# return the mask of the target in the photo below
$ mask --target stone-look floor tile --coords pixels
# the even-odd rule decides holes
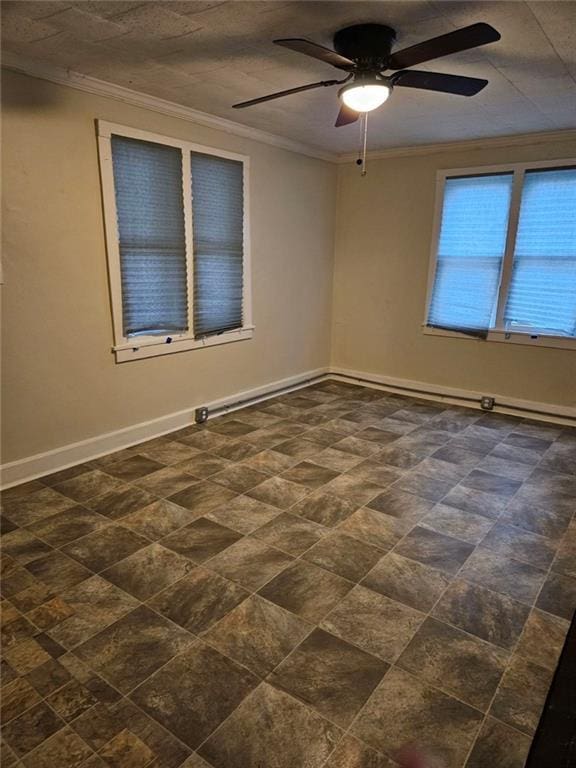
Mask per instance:
[[[10,603],[23,613],[30,611],[46,602],[55,596],[55,592],[42,582],[35,579],[35,583],[26,589],[11,596]]]
[[[177,467],[170,466],[158,470],[146,475],[142,478],[135,481],[135,485],[141,489],[157,497],[167,497],[185,489],[199,482],[199,479]]]
[[[415,470],[407,473],[394,484],[394,488],[403,491],[410,493],[430,501],[438,502],[450,491],[457,481],[451,481],[442,479],[436,476],[433,477],[420,473],[420,466]]]
[[[532,499],[514,498],[507,507],[501,518],[501,521],[551,539],[561,538],[567,530],[571,520],[573,511],[569,507],[557,510],[548,506],[545,501],[538,502]]]
[[[395,553],[409,558],[443,571],[448,574],[455,574],[467,559],[474,549],[473,545],[419,526],[417,526],[405,537],[395,549]]]
[[[204,481],[191,486],[169,497],[170,501],[187,509],[194,512],[198,515],[203,515],[235,498],[237,494],[233,491],[222,486],[209,481]]]
[[[357,437],[360,439],[366,440],[377,443],[378,445],[383,446],[387,445],[398,439],[398,435],[396,433],[392,432],[372,426],[369,426],[357,433]]]
[[[10,605],[7,609],[2,605],[2,622],[1,639],[3,648],[9,648],[21,642],[26,639],[38,634],[38,630],[46,628],[32,623],[32,616],[27,618],[21,615]],[[14,618],[10,617],[14,614]]]
[[[19,758],[37,747],[44,741],[59,730],[64,727],[64,723],[60,718],[45,702],[41,702],[26,711],[21,715],[4,726],[2,733],[3,738]]]
[[[153,495],[133,486],[129,486],[120,490],[110,492],[97,497],[86,502],[85,506],[113,520],[118,520],[143,508],[155,501],[155,497]]]
[[[269,522],[280,514],[280,510],[258,501],[248,496],[242,495],[213,510],[206,515],[208,519],[225,526],[242,534],[248,534]]]
[[[82,503],[87,500],[115,490],[121,485],[121,481],[106,474],[98,470],[92,470],[74,478],[69,479],[54,486],[55,490],[79,503]]]
[[[426,457],[417,465],[416,470],[419,475],[423,476],[443,482],[453,486],[463,480],[470,471],[468,467],[448,462],[432,457]]]
[[[248,668],[258,676],[263,677],[281,662],[310,631],[311,625],[281,608],[257,596],[253,595],[233,610],[204,635],[204,639],[217,650]]]
[[[490,711],[493,716],[507,724],[512,726],[529,735],[533,734],[538,724],[552,678],[552,672],[528,661],[519,656],[514,655],[498,689]]]
[[[431,567],[390,552],[381,559],[363,581],[363,585],[386,596],[419,610],[427,612],[431,609],[450,582],[449,578],[444,573]]]
[[[399,439],[395,444],[397,447],[406,449],[424,458],[430,455],[453,438],[453,434],[440,430],[433,430],[421,426]]]
[[[395,467],[401,469],[413,469],[422,461],[422,457],[415,454],[405,449],[396,447],[395,445],[389,445],[381,450],[375,457],[378,461],[388,466]]]
[[[4,650],[4,659],[14,671],[21,675],[25,675],[42,664],[50,660],[50,656],[38,642],[33,638],[28,638],[15,645]]]
[[[557,551],[551,568],[554,572],[562,574],[566,576],[576,577],[576,520],[574,520],[567,531]]]
[[[349,435],[333,445],[333,449],[353,454],[363,458],[367,458],[379,452],[381,446],[371,441],[361,439],[354,435],[355,436]]]
[[[311,461],[316,464],[339,473],[348,471],[364,460],[363,457],[357,456],[353,454],[338,450],[332,447],[328,447],[320,453],[312,457]],[[338,439],[341,439],[341,434]]]
[[[47,544],[39,539],[26,529],[16,529],[2,535],[2,553],[10,555],[18,562],[24,565],[45,556],[51,552],[52,548]]]
[[[129,768],[143,768],[150,763],[155,756],[151,749],[133,733],[129,729],[125,729],[111,739],[100,751],[100,754],[110,768],[124,768],[124,766],[129,766]]]
[[[521,481],[509,479],[510,478],[475,469],[461,482],[462,486],[470,489],[493,493],[506,497],[512,497],[521,486]]]
[[[55,547],[60,547],[77,539],[87,535],[106,526],[109,522],[106,518],[95,512],[84,508],[80,506],[76,506],[33,524],[30,529],[33,533]]]
[[[64,728],[47,740],[32,754],[23,759],[23,763],[26,768],[52,768],[57,765],[61,768],[78,768],[86,765],[84,761],[90,757],[91,751],[87,744],[75,733],[69,728]]]
[[[323,487],[324,492],[338,496],[353,504],[357,508],[368,503],[377,496],[383,492],[384,488],[364,479],[347,474],[342,474]]]
[[[358,741],[353,736],[346,735],[337,746],[325,765],[325,768],[394,768],[395,764],[390,759]]]
[[[59,597],[55,597],[29,612],[28,617],[36,626],[43,631],[50,629],[74,614],[74,609],[66,603]]]
[[[212,481],[238,492],[243,493],[257,486],[269,478],[268,474],[259,471],[255,469],[242,464],[238,465],[234,465],[213,476]]]
[[[306,765],[306,768],[321,768],[341,736],[341,731],[334,725],[284,693],[263,682],[253,694],[246,699],[223,725],[199,750],[200,755],[206,758],[214,768],[246,768],[250,766],[273,766],[277,768],[293,768]]]
[[[152,608],[193,633],[200,634],[207,630],[248,597],[249,593],[236,584],[200,567],[178,582],[154,597],[149,603]]]
[[[237,542],[210,560],[209,565],[210,569],[250,590],[256,590],[276,575],[292,562],[292,557],[258,540],[245,538]]]
[[[173,659],[131,695],[137,705],[194,750],[218,727],[256,686],[259,680],[250,672],[210,647],[200,643]]]
[[[146,600],[189,573],[195,566],[188,558],[167,549],[158,543],[154,543],[119,562],[102,572],[102,577],[139,599]]]
[[[471,754],[466,764],[466,768],[485,768],[489,766],[493,768],[524,768],[530,745],[530,739],[526,736],[492,718],[488,717],[485,721],[475,743]]]
[[[2,697],[0,705],[1,719],[4,724],[8,722],[21,714],[32,706],[40,701],[41,697],[36,689],[25,679],[21,677],[12,680],[2,686]]]
[[[532,566],[492,552],[483,548],[477,548],[466,562],[460,572],[460,576],[465,579],[482,585],[492,590],[509,596],[517,600],[531,604],[537,596],[546,576],[546,572]]]
[[[56,659],[65,654],[66,650],[63,646],[58,643],[46,633],[40,633],[34,637],[37,642],[52,658]]]
[[[526,483],[525,493],[532,493],[537,490],[541,496],[555,498],[566,505],[572,504],[569,500],[576,498],[576,477],[553,472],[536,467]]]
[[[412,494],[400,491],[394,488],[392,488],[379,495],[367,504],[368,507],[407,523],[414,525],[418,523],[425,515],[429,513],[434,506],[434,502],[419,497]]]
[[[502,556],[521,561],[542,569],[547,569],[553,560],[557,544],[553,541],[544,537],[525,531],[513,526],[497,522],[481,543],[481,548],[485,547]]]
[[[519,446],[512,446],[505,441],[496,445],[489,455],[496,458],[500,458],[519,463],[523,463],[527,465],[535,466],[541,459],[541,451],[536,450]]]
[[[365,507],[356,511],[339,526],[339,531],[368,544],[375,546],[384,551],[388,551],[397,544],[409,528],[404,522],[371,509]]]
[[[286,480],[306,487],[311,490],[316,490],[337,477],[339,472],[308,461],[303,461],[293,467],[282,473],[281,477]]]
[[[65,685],[71,678],[70,674],[64,666],[58,661],[51,659],[33,670],[26,676],[27,680],[38,693],[43,697],[47,696]]]
[[[226,527],[205,518],[200,518],[185,527],[169,535],[162,540],[162,545],[192,560],[197,563],[201,563],[225,549],[241,538],[240,534]]]
[[[320,629],[315,629],[288,658],[283,661],[267,679],[269,683],[309,705],[321,715],[343,728],[348,727],[357,713],[377,686],[390,666],[371,655]]]
[[[352,583],[313,565],[298,560],[277,576],[260,590],[261,595],[272,602],[310,621],[320,621],[344,596],[353,587]]]
[[[251,468],[269,475],[277,475],[298,463],[298,460],[279,452],[272,450],[262,450],[243,462],[243,464]]]
[[[394,662],[418,629],[425,617],[419,612],[361,586],[356,586],[322,622],[321,627],[368,652],[388,662]]]
[[[480,586],[457,579],[448,588],[435,608],[433,613],[436,617],[464,630],[488,642],[506,649],[512,649],[519,637],[530,611],[529,607],[510,598]]]
[[[355,467],[347,472],[348,475],[373,483],[383,488],[386,488],[394,483],[402,476],[401,471],[392,468],[374,459],[366,459]]]
[[[516,653],[530,661],[551,671],[555,670],[562,650],[569,627],[569,622],[564,619],[545,613],[536,608],[531,613],[525,625],[516,649]]]
[[[495,522],[485,517],[442,504],[438,504],[420,521],[420,525],[475,545],[483,539],[492,527]]]
[[[281,438],[279,435],[273,436],[268,440],[265,438],[257,443],[261,448],[272,448],[277,452],[301,461],[311,457],[319,453],[323,450],[324,446],[316,442],[300,438],[287,441],[285,436]],[[250,435],[250,441],[253,442],[253,435]]]
[[[357,509],[359,505],[349,500],[330,493],[319,490],[309,495],[303,500],[291,508],[291,512],[326,527],[334,527],[351,515]]]
[[[141,450],[140,454],[147,458],[167,466],[179,463],[190,459],[198,453],[198,450],[177,441],[171,441],[156,446],[146,450]]]
[[[286,513],[282,513],[271,521],[255,531],[253,535],[269,545],[294,556],[299,556],[320,540],[327,533],[326,529],[321,526],[297,516]]]
[[[351,581],[358,581],[364,577],[378,561],[383,554],[380,550],[357,539],[352,538],[339,532],[334,532],[319,541],[303,555],[304,559]]]
[[[34,586],[37,583],[35,578],[30,574],[31,566],[36,566],[36,563],[42,563],[46,558],[41,559],[32,563],[26,568],[20,566],[9,556],[2,557],[2,593],[3,597],[10,598],[15,595]]]
[[[432,458],[454,464],[467,467],[471,469],[482,460],[483,454],[481,453],[455,446],[451,443],[440,448],[432,454]]]
[[[149,543],[146,539],[122,526],[113,524],[94,532],[63,547],[62,551],[96,573],[100,571],[144,547]]]
[[[127,527],[139,535],[153,541],[160,539],[192,522],[197,517],[195,513],[182,507],[163,499],[152,503],[122,518],[122,525]]]
[[[88,664],[121,693],[126,693],[134,688],[174,656],[189,648],[196,640],[185,630],[162,618],[145,606],[140,606],[75,649],[74,654]]]
[[[46,477],[41,480],[35,480],[27,482],[8,488],[2,490],[2,502],[5,503],[6,501],[13,500],[26,496],[38,491],[44,490],[45,486],[50,484],[45,482]]]
[[[398,660],[398,666],[413,674],[420,680],[436,687],[483,712],[487,710],[506,667],[509,655],[505,651],[490,645],[434,619],[428,618],[416,633]]]
[[[525,463],[491,455],[487,455],[477,464],[476,469],[485,472],[504,477],[521,482],[528,478],[532,471],[532,467]]]
[[[407,743],[419,742],[425,753],[438,757],[445,768],[461,768],[482,721],[482,713],[445,694],[427,686],[406,672],[393,667],[352,726],[351,732],[368,744],[390,756],[394,756]]]
[[[164,465],[158,462],[137,454],[111,465],[106,468],[106,472],[112,476],[127,482],[132,482],[163,468]]]
[[[509,499],[495,493],[486,492],[475,489],[467,488],[461,485],[457,485],[447,494],[441,502],[445,505],[452,506],[462,510],[481,515],[494,520],[499,518],[507,504]]]
[[[191,458],[179,463],[176,467],[195,477],[206,479],[224,470],[232,465],[230,461],[210,453],[206,453],[202,452],[197,454]]]
[[[309,493],[308,489],[300,485],[288,481],[278,477],[271,477],[248,492],[247,495],[266,504],[282,509],[286,509],[300,501]]]
[[[211,421],[206,428],[210,431],[228,437],[240,437],[250,433],[256,431],[257,427],[244,422],[240,419],[225,420],[220,417],[213,425]],[[242,415],[240,412],[240,418]]]
[[[27,570],[35,577],[54,590],[64,590],[73,586],[92,576],[92,572],[79,563],[60,552],[54,552],[46,557],[35,561],[27,566]]]
[[[127,593],[98,576],[95,576],[62,593],[62,599],[75,611],[72,616],[54,627],[49,631],[50,637],[66,648],[71,648],[95,634],[138,605],[137,601]]]
[[[5,498],[3,493],[3,501],[4,513],[8,519],[17,525],[23,527],[31,524],[75,506],[75,502],[71,499],[50,488],[45,488],[25,495],[12,498]]]
[[[213,450],[213,454],[221,458],[227,459],[232,462],[243,462],[260,452],[259,448],[241,440],[227,444]]]
[[[576,608],[576,578],[554,573],[550,573],[541,591],[536,604],[538,608],[559,617],[569,620],[571,620]]]
[[[87,688],[74,680],[69,682],[57,691],[51,694],[47,699],[48,704],[54,709],[61,718],[68,722],[78,716],[83,712],[91,708],[97,701]]]
[[[225,436],[216,434],[215,432],[209,431],[203,426],[200,430],[193,433],[191,435],[181,439],[181,441],[203,452],[209,452],[220,448],[234,441]]]

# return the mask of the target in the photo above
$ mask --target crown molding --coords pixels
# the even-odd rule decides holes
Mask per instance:
[[[337,162],[337,155],[325,152],[316,147],[223,118],[196,110],[192,108],[73,71],[51,66],[39,61],[7,51],[2,52],[2,68],[96,95],[107,97],[124,103],[143,108],[174,117],[241,137],[314,158],[330,162]]]
[[[369,151],[366,158],[373,160],[409,156],[427,155],[453,151],[469,151],[479,149],[488,149],[500,147],[518,146],[565,141],[576,141],[576,130],[567,130],[539,132],[473,139],[450,142],[443,142],[390,148],[388,149]],[[346,153],[337,155],[336,162],[340,164],[356,161],[358,153]]]

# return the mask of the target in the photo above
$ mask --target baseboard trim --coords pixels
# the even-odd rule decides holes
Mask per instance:
[[[6,489],[11,487],[107,454],[174,431],[194,423],[194,409],[200,406],[207,406],[210,410],[218,412],[213,417],[244,407],[248,401],[256,402],[267,399],[281,392],[293,391],[325,376],[330,370],[326,367],[308,371],[247,390],[237,392],[230,396],[209,402],[199,402],[183,410],[125,428],[73,443],[0,466],[1,489]]]
[[[566,425],[574,426],[576,421],[576,407],[562,406],[534,401],[513,398],[493,392],[482,392],[451,387],[413,380],[392,377],[374,373],[331,366],[329,377],[352,383],[361,383],[366,386],[383,389],[399,394],[409,395],[410,393],[423,399],[461,405],[480,410],[480,398],[487,395],[495,398],[494,412],[496,412]]]

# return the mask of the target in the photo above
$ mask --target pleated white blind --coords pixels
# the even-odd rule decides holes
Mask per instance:
[[[511,283],[505,313],[505,324],[509,330],[526,328],[555,335],[576,336],[576,168],[569,169],[535,170],[527,171],[524,180]]]
[[[182,154],[179,148],[113,135],[111,139],[119,242],[124,336],[129,336],[185,332],[188,328],[187,270],[182,181]]]
[[[428,326],[459,330],[475,329],[486,330],[491,326],[495,314],[502,261],[505,251],[513,178],[513,173],[468,177],[446,178],[436,266],[436,272],[428,318]]]
[[[243,318],[243,166],[240,161],[195,152],[191,154],[194,263],[194,333],[197,338],[241,327]]]

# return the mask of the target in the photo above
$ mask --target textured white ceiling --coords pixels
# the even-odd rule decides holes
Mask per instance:
[[[392,2],[314,2],[191,0],[137,1],[96,0],[41,2],[17,0],[2,2],[2,38],[5,51],[97,78],[333,152],[341,153],[355,150],[359,142],[358,126],[332,127],[339,107],[336,88],[313,91],[243,110],[232,110],[233,103],[309,82],[340,76],[337,69],[271,44],[276,37],[306,37],[331,47],[333,34],[342,26],[366,21],[390,24],[397,30],[397,49],[478,21],[490,22],[503,35],[500,42],[417,67],[487,78],[490,85],[476,97],[469,98],[397,88],[388,102],[369,118],[369,149],[375,149],[572,128],[576,128],[576,2],[477,2],[434,0],[407,0]]]

